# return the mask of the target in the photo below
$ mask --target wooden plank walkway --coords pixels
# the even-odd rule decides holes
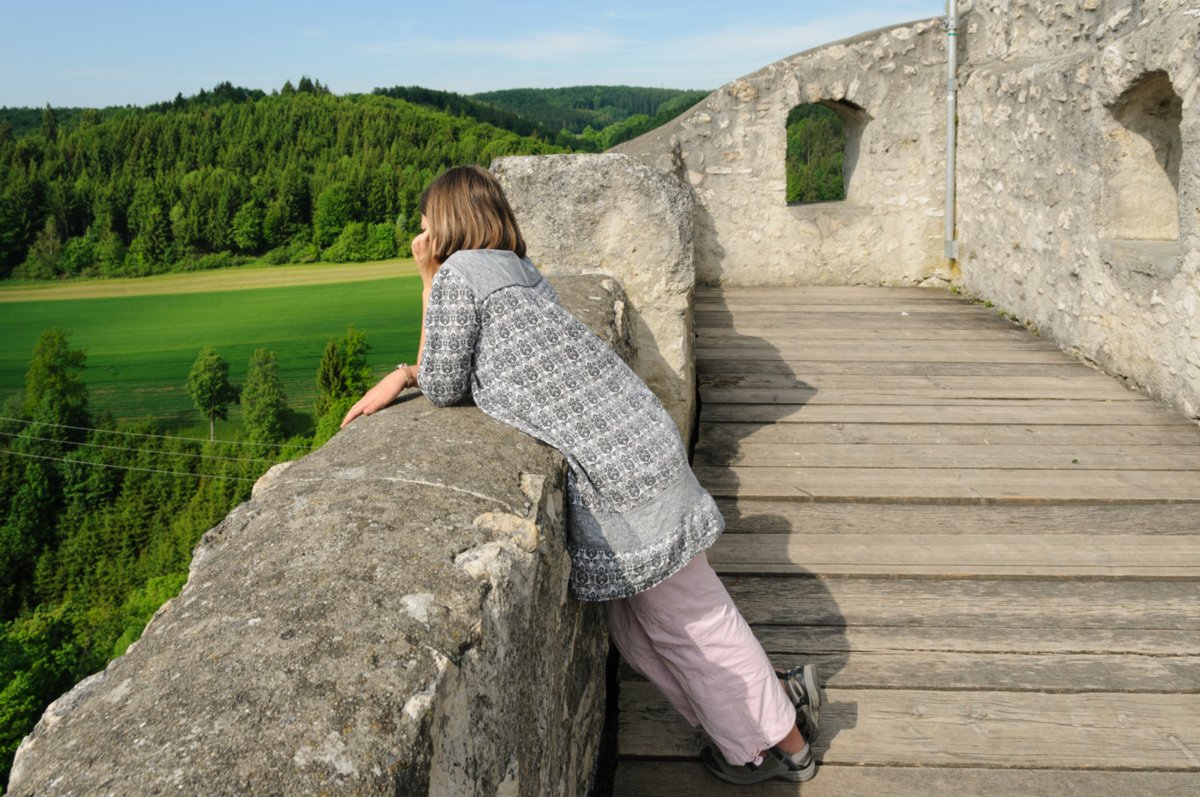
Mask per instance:
[[[818,661],[827,689],[818,777],[803,786],[775,782],[750,789],[725,785],[705,772],[697,759],[704,737],[677,717],[653,687],[622,666],[616,797],[696,797],[700,795],[996,795],[1200,795],[1200,426],[1075,361],[1035,335],[948,292],[916,289],[775,287],[697,291],[697,359],[702,405],[695,469],[727,514],[728,531],[709,554],[743,612],[776,662]]]

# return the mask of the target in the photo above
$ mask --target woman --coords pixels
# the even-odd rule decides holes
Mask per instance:
[[[714,501],[695,479],[677,430],[657,399],[615,353],[559,305],[552,288],[527,258],[519,226],[497,180],[481,167],[459,167],[445,172],[426,189],[420,202],[422,232],[411,243],[423,284],[424,319],[417,367],[401,363],[348,411],[341,426],[390,405],[406,388],[419,386],[434,405],[448,406],[470,395],[483,412],[557,448],[568,460],[569,541],[572,592],[581,600],[604,601],[611,635],[624,659],[657,686],[693,726],[702,725],[718,747],[703,750],[702,760],[718,777],[742,784],[777,778],[804,782],[816,773],[807,738],[815,739],[821,696],[812,664],[777,674],[703,554],[725,527]]]

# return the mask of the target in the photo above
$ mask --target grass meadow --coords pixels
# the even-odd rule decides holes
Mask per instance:
[[[21,389],[33,348],[42,330],[56,326],[71,331],[71,345],[87,352],[85,376],[93,411],[109,411],[122,420],[153,418],[175,433],[207,437],[207,426],[184,391],[187,375],[201,347],[212,346],[230,363],[231,381],[240,385],[256,347],[276,351],[289,402],[296,415],[292,431],[303,431],[311,425],[316,373],[327,340],[343,335],[348,323],[365,332],[372,347],[367,357],[380,373],[415,358],[420,326],[421,283],[409,261],[394,261],[369,268],[317,266],[213,272],[170,279],[77,283],[46,289],[0,291],[0,400]],[[240,410],[234,405],[219,438],[240,424]]]

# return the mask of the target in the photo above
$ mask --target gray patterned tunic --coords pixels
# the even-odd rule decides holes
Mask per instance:
[[[420,388],[435,405],[447,406],[470,394],[483,412],[560,450],[568,461],[568,549],[572,558],[571,586],[578,599],[596,601],[626,597],[658,584],[716,541],[725,524],[711,496],[697,483],[675,426],[653,393],[607,345],[559,305],[551,287],[529,260],[501,250],[462,250],[449,257],[434,278],[425,319],[426,339],[419,374]]]

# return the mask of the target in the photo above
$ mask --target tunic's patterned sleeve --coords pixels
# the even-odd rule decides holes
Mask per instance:
[[[425,344],[420,365],[418,380],[422,391],[436,406],[447,406],[461,401],[470,391],[475,345],[480,331],[480,317],[474,293],[466,282],[452,272],[444,269],[438,272],[433,281],[425,319]]]

